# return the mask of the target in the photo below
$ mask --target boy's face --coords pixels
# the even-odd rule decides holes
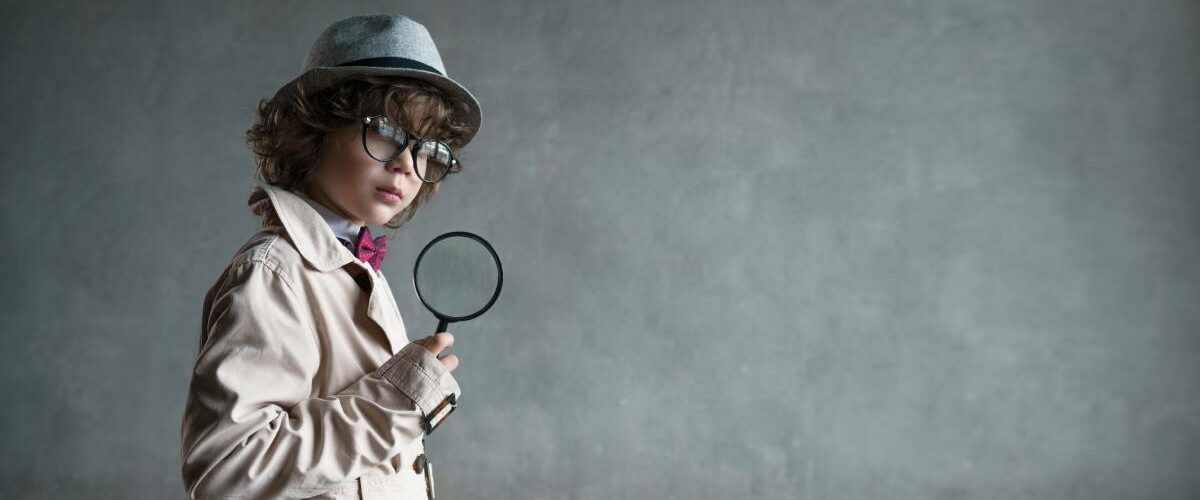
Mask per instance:
[[[382,225],[398,214],[411,203],[424,183],[413,169],[412,156],[407,149],[387,164],[378,161],[369,156],[362,146],[362,124],[352,123],[331,132],[327,137],[308,194],[311,198],[359,225]],[[399,197],[383,192],[386,190],[399,191]]]

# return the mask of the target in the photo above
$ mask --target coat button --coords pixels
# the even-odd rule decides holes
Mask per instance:
[[[414,470],[417,474],[423,474],[425,469],[427,460],[425,454],[422,454],[417,457],[413,464]]]

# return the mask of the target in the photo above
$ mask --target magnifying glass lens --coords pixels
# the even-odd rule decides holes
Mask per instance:
[[[492,251],[475,239],[466,237],[448,237],[434,242],[424,251],[414,272],[419,294],[427,306],[446,316],[455,317],[466,317],[478,312],[489,304],[497,290],[500,277],[498,264]]]

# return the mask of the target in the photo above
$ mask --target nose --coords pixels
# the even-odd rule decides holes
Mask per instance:
[[[397,154],[387,165],[389,169],[398,171],[405,175],[410,175],[415,174],[413,160],[411,152],[411,144]]]

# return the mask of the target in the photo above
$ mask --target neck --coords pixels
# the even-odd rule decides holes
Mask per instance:
[[[366,225],[364,221],[358,220],[352,215],[338,206],[318,187],[314,185],[309,186],[306,194],[312,199],[354,224],[361,226]]]

